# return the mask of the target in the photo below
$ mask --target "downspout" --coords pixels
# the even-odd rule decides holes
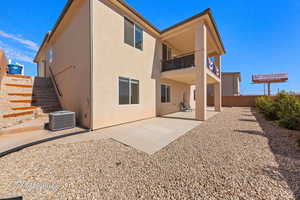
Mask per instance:
[[[89,26],[90,36],[89,40],[90,44],[90,130],[93,130],[94,128],[94,124],[93,117],[94,119],[93,110],[93,96],[94,98],[93,91],[93,0],[88,0],[89,2]]]

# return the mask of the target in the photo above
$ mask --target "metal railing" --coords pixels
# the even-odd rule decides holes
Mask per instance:
[[[61,74],[65,73],[66,71],[70,69],[73,69],[77,66],[73,65],[69,65],[71,66],[66,67],[62,70],[61,71],[56,73],[55,75],[54,73],[54,77],[56,77]]]
[[[165,60],[162,61],[162,72],[174,70],[187,68],[196,66],[195,65],[195,55],[194,53],[186,55],[174,57],[173,59]],[[207,68],[217,76],[220,77],[220,71],[219,67],[215,64],[214,60],[208,59],[207,62]]]
[[[163,60],[162,63],[162,72],[167,71],[179,69],[187,68],[195,66],[195,56],[194,54],[190,54],[188,55],[183,56],[179,57],[176,57],[172,59],[168,60]]]
[[[64,96],[63,95],[60,89],[59,88],[56,80],[52,70],[50,66],[49,69],[52,81],[53,82],[56,89],[60,97]]]
[[[207,64],[207,68],[217,76],[220,77],[221,74],[220,71],[219,67],[215,64],[215,62],[208,59]]]

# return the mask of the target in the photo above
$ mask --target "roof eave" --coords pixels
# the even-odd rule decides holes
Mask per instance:
[[[205,10],[204,11],[193,16],[178,23],[161,31],[161,34],[166,33],[166,32],[178,27],[198,18],[205,16],[203,15],[208,15],[211,21],[218,38],[219,41],[221,45],[221,53],[223,54],[227,53],[226,52],[221,36],[219,32],[215,21],[210,8],[209,8]]]
[[[179,26],[189,22],[195,19],[203,16],[209,12],[210,8],[207,9],[202,12],[195,15],[180,22],[176,23],[176,24],[169,27],[161,31],[162,34],[175,28]]]
[[[117,2],[124,6],[126,8],[134,14],[139,18],[145,23],[152,28],[158,33],[160,34],[162,33],[161,30],[160,30],[157,28],[150,22],[145,18],[136,10],[127,3],[125,1],[121,0],[117,0]]]
[[[195,19],[203,16],[206,14],[208,14],[214,27],[222,48],[222,54],[225,54],[226,52],[221,36],[218,30],[214,19],[211,12],[211,9],[209,8],[200,13],[180,22],[170,27],[163,30],[160,30],[157,28],[147,20],[133,8],[128,4],[122,0],[117,0],[117,2],[118,2],[130,11],[144,22],[159,34],[162,34],[172,29],[189,22]],[[60,16],[56,22],[53,29],[47,33],[36,55],[33,62],[37,62],[37,59],[43,47],[45,46],[46,42],[50,40],[54,34],[60,23],[64,17],[74,0],[68,0],[68,1],[62,12]]]
[[[38,50],[38,51],[34,59],[34,62],[37,62],[37,57],[38,59],[39,54],[47,41],[51,40],[50,39],[53,35],[58,27],[60,23],[64,17],[66,13],[70,7],[71,5],[74,1],[75,0],[68,0],[68,1],[65,6],[62,12],[56,22],[53,29],[51,30],[53,31],[48,31],[39,49]]]
[[[41,52],[47,41],[49,41],[49,37],[51,33],[51,31],[48,31],[44,37],[44,38],[40,47],[38,50],[34,59],[34,62],[37,63],[38,61],[38,57]]]
[[[241,72],[222,72],[222,76],[229,75],[236,75],[239,77],[240,83],[242,81],[241,74]]]
[[[221,35],[217,27],[214,17],[213,17],[211,9],[210,8],[205,11],[208,13],[208,14],[211,20],[213,25],[216,32],[222,48],[222,49],[223,52],[221,53],[225,54],[226,52],[226,50],[224,46],[224,43],[223,43]]]

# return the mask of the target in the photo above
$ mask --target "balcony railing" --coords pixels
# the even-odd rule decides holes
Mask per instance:
[[[174,59],[164,60],[162,62],[162,72],[174,70],[187,68],[196,66],[195,65],[195,56],[194,54],[191,54],[183,56],[172,58]],[[207,68],[220,78],[220,72],[219,67],[215,64],[214,60],[213,60],[209,58],[207,62]]]
[[[188,55],[179,57],[176,57],[172,59],[168,60],[163,60],[162,63],[162,72],[167,71],[181,69],[186,68],[193,67],[196,65],[194,64],[195,58],[194,54],[192,54]]]
[[[216,65],[214,60],[208,59],[207,64],[208,69],[216,75],[216,76],[220,77],[220,70],[218,66]]]

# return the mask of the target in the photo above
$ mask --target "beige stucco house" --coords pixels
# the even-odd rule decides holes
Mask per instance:
[[[222,96],[239,96],[240,94],[240,84],[242,80],[241,77],[241,73],[239,72],[223,72],[222,75]]]
[[[222,96],[239,96],[240,94],[240,84],[242,79],[241,78],[241,73],[239,72],[222,72]],[[212,85],[208,85],[207,92],[208,96],[213,96],[214,94],[213,87]]]
[[[182,102],[189,107],[191,85],[196,85],[195,120],[206,120],[207,84],[214,84],[215,106],[216,111],[221,111],[221,55],[226,53],[210,9],[208,9],[201,13],[164,30],[159,30],[122,0],[69,0],[64,10],[52,31],[48,32],[34,60],[38,65],[38,75],[52,78],[62,107],[76,112],[80,124],[93,130],[105,127],[154,117],[180,111]]]

